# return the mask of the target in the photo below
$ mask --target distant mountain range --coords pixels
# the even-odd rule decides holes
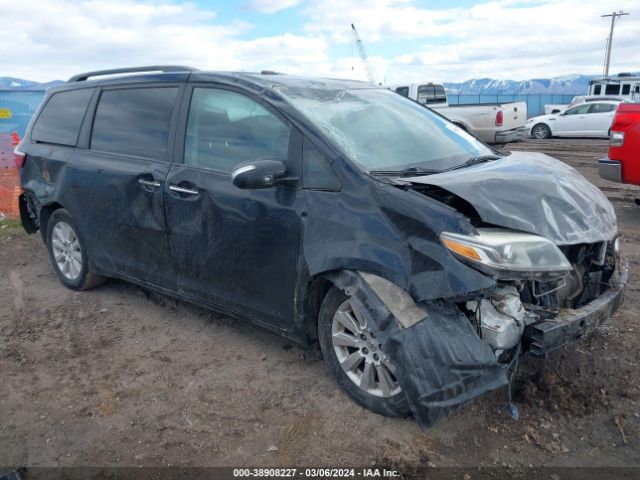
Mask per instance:
[[[10,77],[0,77],[0,89],[19,90],[45,90],[51,87],[59,85],[65,82],[60,80],[56,80],[48,82],[42,83],[18,78]]]
[[[496,80],[488,78],[476,79],[472,79],[461,83],[445,82],[444,85],[449,93],[484,94],[586,94],[588,90],[589,81],[596,76],[578,75],[567,75],[547,79],[543,78],[533,79],[523,81],[503,80]]]
[[[444,85],[449,93],[486,94],[525,94],[529,93],[538,94],[586,94],[589,82],[596,75],[583,75],[575,74],[545,79],[541,78],[522,81],[504,80],[498,80],[487,78],[471,79],[461,83],[445,82]],[[0,77],[0,89],[23,90],[43,90],[65,82],[58,80],[42,83],[11,77]]]

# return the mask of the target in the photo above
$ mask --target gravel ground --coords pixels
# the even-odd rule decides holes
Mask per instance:
[[[65,289],[54,275],[39,235],[29,236],[6,222],[0,231],[0,366],[0,465],[93,466],[239,466],[256,465],[395,466],[408,473],[427,466],[592,466],[640,465],[640,326],[637,310],[640,293],[640,208],[632,202],[639,190],[598,179],[594,160],[606,155],[606,140],[551,140],[509,144],[505,149],[543,151],[573,165],[601,187],[614,202],[623,239],[621,249],[630,261],[631,275],[626,302],[612,320],[587,339],[549,356],[548,360],[525,359],[514,390],[521,418],[518,422],[505,415],[506,391],[500,390],[483,397],[429,430],[421,430],[412,419],[389,419],[364,410],[348,399],[327,375],[318,353],[305,351],[264,330],[119,281],[111,281],[96,290],[78,293]]]

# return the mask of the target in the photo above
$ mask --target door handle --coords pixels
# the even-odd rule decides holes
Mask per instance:
[[[158,188],[161,187],[161,182],[156,180],[148,180],[143,178],[139,178],[141,179],[138,179],[138,183],[142,185],[154,188]]]
[[[199,191],[196,189],[181,187],[177,185],[171,184],[169,186],[169,190],[178,193],[190,195],[198,195]]]

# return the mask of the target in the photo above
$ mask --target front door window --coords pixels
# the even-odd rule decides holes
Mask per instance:
[[[204,88],[194,88],[187,126],[185,148],[185,164],[196,167],[213,170],[223,173],[229,173],[240,163],[260,159],[271,159],[286,162],[289,142],[289,127],[273,113],[250,97],[227,90]]]

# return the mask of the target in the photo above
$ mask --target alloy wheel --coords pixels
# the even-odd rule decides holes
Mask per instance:
[[[80,243],[76,234],[72,227],[67,222],[59,221],[53,228],[51,236],[51,244],[56,264],[60,272],[69,280],[74,280],[78,278],[82,270],[82,256]]]
[[[544,139],[548,137],[548,127],[542,124],[540,124],[535,126],[532,133],[535,138],[540,139]]]
[[[349,298],[339,306],[333,318],[332,325],[332,343],[335,354],[343,370],[354,384],[367,393],[378,397],[385,398],[391,397],[401,392],[401,388],[394,373],[395,369],[389,358],[381,349],[381,345],[374,332],[370,329],[365,320]]]

